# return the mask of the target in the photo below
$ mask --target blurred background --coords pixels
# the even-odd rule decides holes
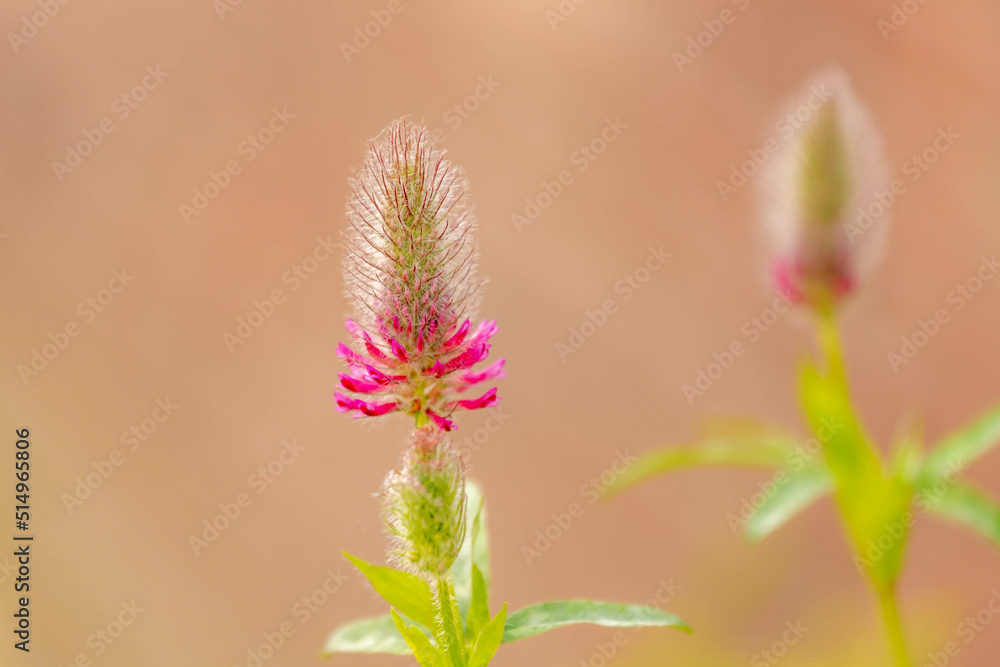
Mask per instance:
[[[315,665],[327,634],[342,621],[384,610],[339,554],[342,548],[376,562],[385,551],[374,493],[399,456],[409,426],[403,418],[362,425],[333,410],[345,310],[338,250],[349,174],[362,160],[367,139],[403,114],[424,121],[472,181],[486,286],[482,314],[501,323],[493,354],[509,359],[500,410],[462,414],[456,434],[488,496],[495,596],[516,606],[578,596],[640,603],[660,595],[698,634],[649,629],[613,646],[614,630],[571,628],[503,648],[495,665],[763,665],[790,623],[809,628],[779,659],[783,665],[882,665],[887,659],[880,619],[843,538],[832,505],[826,500],[757,547],[749,546],[727,521],[768,477],[759,472],[692,471],[647,483],[611,503],[592,503],[591,482],[635,454],[693,436],[707,415],[757,414],[800,430],[792,372],[812,340],[793,316],[759,327],[773,298],[762,282],[755,179],[733,175],[777,130],[784,102],[819,69],[841,65],[884,135],[888,168],[906,187],[895,202],[889,253],[844,322],[848,361],[859,407],[883,445],[907,417],[921,414],[932,442],[1000,401],[1000,281],[988,281],[959,307],[954,294],[998,251],[1000,200],[1000,6],[996,2],[573,0],[499,2],[192,0],[170,2],[5,0],[0,11],[6,45],[0,49],[0,207],[3,451],[13,459],[14,428],[31,428],[33,456],[32,650],[29,657],[11,649],[12,556],[0,557],[2,665],[252,665],[267,635],[292,627],[266,666]],[[921,515],[914,532],[900,595],[920,660],[958,640],[953,665],[994,665],[1000,651],[1000,617],[966,641],[958,627],[1000,591],[1000,554],[983,539]],[[682,391],[736,340],[747,349],[700,397]],[[950,317],[904,364],[889,361],[939,308]],[[1000,456],[993,454],[967,475],[1000,497]],[[403,657],[346,657],[329,665],[406,665]],[[12,485],[4,484],[0,509],[12,511]],[[656,252],[670,254],[654,271],[642,269]],[[560,517],[576,504],[583,509],[568,527]]]

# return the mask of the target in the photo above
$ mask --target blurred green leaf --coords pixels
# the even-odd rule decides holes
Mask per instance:
[[[959,482],[945,482],[946,486],[945,492],[937,494],[932,488],[926,489],[928,495],[923,496],[927,501],[926,510],[972,528],[1000,548],[1000,506],[972,485]]]
[[[797,472],[780,471],[775,477],[772,483],[777,487],[774,493],[768,496],[749,519],[745,529],[746,538],[756,542],[763,539],[807,507],[821,496],[833,490],[835,486],[834,478],[825,467],[815,465],[806,467]]]
[[[340,627],[328,638],[322,654],[325,658],[336,653],[385,653],[405,656],[411,652],[403,638],[398,631],[391,615],[386,615],[381,617],[357,621]]]
[[[615,495],[652,477],[676,470],[699,467],[740,467],[774,469],[785,465],[790,446],[795,443],[773,436],[765,436],[759,439],[755,437],[722,439],[712,438],[698,444],[667,447],[641,456],[609,485],[605,492],[608,497]]]
[[[483,628],[490,620],[490,614],[488,602],[488,595],[485,580],[477,565],[473,564],[473,592],[471,604],[467,616],[467,637],[472,638],[477,637]]]
[[[375,590],[391,605],[416,622],[429,629],[434,628],[434,609],[430,590],[426,582],[415,575],[382,566],[375,566],[344,552],[345,556],[363,573]]]
[[[489,589],[489,543],[486,525],[486,513],[484,497],[480,488],[472,480],[467,480],[466,485],[467,504],[466,515],[466,535],[458,557],[452,567],[455,592],[461,618],[467,617],[474,592],[473,563],[478,567],[482,575],[487,593]]]
[[[430,639],[419,629],[415,626],[407,626],[400,617],[395,609],[392,609],[392,618],[399,633],[404,639],[417,662],[423,667],[448,667],[448,663],[442,651],[431,643]]]
[[[486,667],[496,653],[504,637],[507,607],[505,603],[502,608],[495,617],[487,622],[478,634],[475,645],[469,660],[468,667]]]
[[[1000,441],[1000,406],[997,406],[969,426],[944,438],[929,454],[921,470],[921,478],[936,478],[945,474],[951,466],[962,469],[987,452]]]
[[[561,627],[577,624],[592,624],[608,627],[672,627],[690,633],[692,629],[682,620],[676,616],[651,607],[589,601],[566,601],[539,604],[527,607],[516,612],[507,618],[503,641],[507,643],[546,632]]]

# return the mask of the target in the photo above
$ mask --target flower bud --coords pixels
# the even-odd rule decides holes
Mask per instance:
[[[434,426],[427,426],[413,432],[400,469],[389,473],[383,487],[383,516],[390,538],[390,558],[398,567],[434,581],[446,576],[458,555],[465,537],[466,519],[465,468],[462,460],[443,431]]]
[[[854,292],[876,262],[884,246],[889,218],[881,200],[889,188],[882,163],[881,141],[868,115],[854,96],[844,75],[834,72],[816,78],[777,125],[786,138],[768,166],[764,184],[763,222],[771,253],[770,272],[776,287],[790,298],[817,307],[829,307]],[[873,221],[871,211],[878,213]]]

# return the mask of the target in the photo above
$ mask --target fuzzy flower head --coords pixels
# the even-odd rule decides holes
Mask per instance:
[[[350,226],[346,236],[345,278],[354,316],[346,321],[354,346],[340,345],[337,354],[350,365],[350,372],[340,376],[342,386],[354,396],[335,393],[338,409],[364,418],[400,410],[415,417],[418,428],[431,421],[447,431],[453,426],[448,416],[456,408],[476,409],[494,405],[498,399],[495,387],[474,399],[458,399],[458,395],[471,386],[503,376],[504,359],[475,372],[472,367],[488,358],[490,338],[498,331],[495,321],[484,321],[473,329],[482,281],[476,277],[477,249],[472,233],[475,222],[467,195],[468,185],[459,168],[452,165],[431,145],[427,129],[403,119],[393,122],[371,142],[363,167],[350,182],[351,196],[346,210]]]
[[[866,112],[854,96],[844,75],[833,71],[815,79],[777,126],[790,134],[767,166],[763,216],[765,231],[771,251],[770,275],[778,290],[795,300],[816,307],[831,306],[853,293],[879,259],[886,237],[889,216],[881,199],[889,187],[882,163],[881,140]]]
[[[466,519],[465,469],[462,459],[452,446],[445,433],[435,426],[429,425],[413,432],[409,446],[400,469],[389,473],[383,488],[383,515],[390,537],[390,557],[399,567],[432,581],[445,577],[458,555],[465,537]]]

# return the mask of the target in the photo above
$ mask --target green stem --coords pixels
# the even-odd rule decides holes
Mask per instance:
[[[452,585],[448,577],[443,577],[437,582],[436,599],[438,615],[437,641],[439,646],[446,652],[453,667],[466,667],[468,658],[461,622],[457,609],[457,603]]]
[[[817,313],[817,334],[820,347],[828,366],[829,373],[841,381],[846,381],[846,377],[841,344],[834,309],[831,305],[820,309]]]
[[[896,665],[900,667],[911,667],[912,663],[909,656],[905,634],[903,629],[898,607],[894,587],[879,591],[880,603],[890,640]]]

